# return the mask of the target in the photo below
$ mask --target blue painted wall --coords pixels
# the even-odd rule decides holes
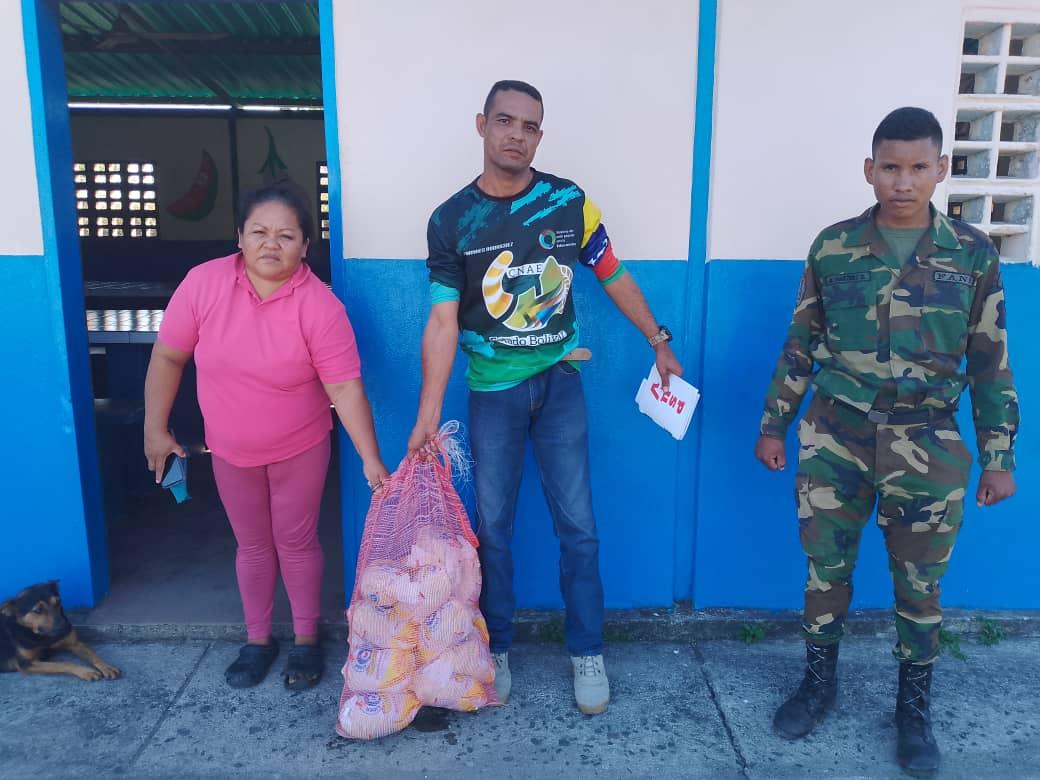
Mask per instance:
[[[593,358],[582,371],[589,410],[594,503],[600,530],[602,569],[608,607],[670,604],[673,599],[673,555],[677,547],[692,550],[692,516],[675,517],[682,494],[693,489],[693,479],[676,479],[674,464],[680,448],[693,446],[690,438],[679,444],[638,411],[634,399],[640,380],[649,370],[654,356],[641,335],[617,310],[591,274],[578,269],[575,285],[575,299],[584,345],[592,349]],[[416,412],[421,379],[420,342],[429,308],[426,263],[412,260],[346,260],[334,272],[341,281],[339,289],[358,337],[366,387],[371,399],[384,459],[391,468],[403,457]],[[518,603],[525,607],[562,607],[558,587],[558,547],[530,452],[519,499],[514,546]],[[678,322],[683,314],[686,262],[640,261],[627,264],[661,322]],[[356,456],[342,457],[346,582],[353,582],[355,559],[369,497]],[[467,420],[464,357],[460,353],[446,396],[443,419]],[[681,357],[689,349],[682,341],[676,348]],[[463,498],[472,499],[470,489],[462,487]]]
[[[803,264],[789,261],[714,261],[709,264],[708,298],[703,401],[700,411],[703,430],[696,544],[694,600],[698,607],[724,606],[786,608],[801,607],[805,565],[798,540],[793,487],[798,445],[792,428],[788,438],[788,468],[780,474],[767,473],[752,456],[765,390],[780,351],[793,306]],[[1004,265],[1011,355],[1027,433],[1016,441],[1018,494],[1005,504],[980,511],[972,501],[943,588],[945,605],[980,608],[1040,608],[1040,568],[1034,563],[1035,550],[1040,549],[1040,527],[1035,518],[1040,478],[1040,445],[1031,430],[1030,411],[1040,391],[1040,364],[1032,338],[1038,322],[1034,303],[1040,295],[1040,270],[1028,266]],[[881,534],[873,523],[867,528],[855,577],[854,608],[890,606],[891,588]],[[967,394],[958,417],[967,443],[975,451]],[[969,496],[973,498],[979,470],[974,468]]]
[[[798,543],[792,486],[794,467],[779,476],[766,473],[751,456],[763,396],[793,305],[801,264],[785,261],[717,261],[704,265],[715,42],[715,1],[702,0],[690,262],[641,261],[628,264],[660,321],[676,325],[676,352],[705,395],[687,439],[679,444],[637,411],[633,396],[653,357],[650,349],[599,288],[591,274],[578,273],[574,292],[585,343],[595,355],[583,372],[590,422],[594,501],[599,523],[607,606],[656,606],[692,596],[695,606],[798,608],[805,565]],[[78,241],[73,231],[71,159],[57,22],[43,0],[22,0],[45,244],[39,257],[0,257],[0,284],[9,294],[0,322],[7,333],[3,380],[14,398],[0,408],[5,445],[0,456],[0,486],[5,492],[5,551],[0,560],[0,595],[35,580],[61,576],[66,599],[73,606],[93,604],[107,589],[107,566],[90,397]],[[1032,551],[1040,546],[1040,528],[1032,518],[1040,458],[1038,439],[1028,436],[1030,399],[1040,392],[1040,363],[1030,342],[1040,271],[1030,267],[1006,266],[1012,351],[1028,435],[1018,441],[1019,495],[1006,505],[981,511],[971,506],[945,587],[945,604],[966,607],[1040,608],[1040,567],[1032,566]],[[384,457],[391,466],[401,458],[414,420],[420,384],[420,338],[429,307],[425,264],[415,260],[342,259],[344,229],[339,210],[333,210],[330,249],[333,284],[347,305],[358,339]],[[559,607],[556,540],[529,453],[518,508],[515,543],[517,596],[523,607]],[[357,460],[344,436],[341,466],[346,578],[350,582],[369,498]],[[319,0],[331,201],[340,202],[339,142],[330,0]],[[871,525],[860,557],[855,607],[881,607],[892,601],[880,533]],[[465,360],[459,356],[446,398],[445,419],[466,419]],[[966,403],[961,426],[971,439]],[[459,486],[471,508],[471,487]],[[792,435],[788,457],[796,458]]]
[[[633,400],[641,379],[649,370],[654,358],[640,334],[620,314],[590,274],[577,273],[574,292],[583,341],[593,352],[593,360],[582,370],[589,413],[594,505],[600,532],[602,569],[607,607],[661,605],[689,597],[693,579],[693,551],[700,421],[696,418],[684,442],[678,443],[639,412]],[[420,342],[429,308],[427,271],[423,262],[414,260],[343,259],[343,232],[351,230],[350,217],[332,209],[329,246],[334,290],[344,301],[356,331],[384,459],[391,468],[402,456],[415,418],[421,381]],[[692,176],[690,256],[696,261],[642,261],[627,264],[660,322],[669,324],[676,335],[675,348],[690,380],[697,384],[702,364],[706,241],[716,38],[717,0],[700,0],[698,43],[695,146]],[[558,585],[558,548],[529,447],[518,503],[514,543],[516,593],[519,607],[561,607]],[[370,497],[348,439],[340,432],[345,582],[353,582],[356,556]],[[321,0],[323,85],[331,203],[340,203],[341,167],[331,0]],[[467,420],[464,358],[460,353],[446,395],[443,419]],[[473,517],[472,487],[459,485],[460,492]]]
[[[6,595],[30,583],[49,578],[61,578],[64,599],[71,606],[92,605],[107,589],[107,561],[98,477],[78,239],[74,232],[72,164],[68,132],[64,73],[55,8],[46,3],[23,0],[22,9],[44,242],[43,256],[0,257],[0,288],[6,292],[0,325],[5,335],[2,385],[10,395],[0,407],[0,428],[5,434],[0,456],[0,487],[4,494],[4,538],[0,572],[0,595]]]

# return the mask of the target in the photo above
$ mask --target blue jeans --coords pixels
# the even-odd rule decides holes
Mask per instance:
[[[566,608],[565,632],[567,648],[572,655],[594,655],[602,653],[603,592],[598,563],[599,545],[591,499],[586,412],[580,374],[566,363],[559,363],[509,390],[470,393],[470,434],[475,471],[479,550],[482,572],[481,608],[487,622],[492,653],[506,653],[512,644],[515,603],[511,546],[517,497],[523,469],[527,434],[531,438],[543,490],[553,518],[554,531],[560,542],[560,587]]]

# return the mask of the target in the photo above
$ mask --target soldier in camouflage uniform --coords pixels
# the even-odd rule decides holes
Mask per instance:
[[[1013,442],[1018,424],[1018,403],[1008,359],[1003,289],[998,254],[987,237],[968,225],[937,212],[929,200],[948,167],[938,121],[924,109],[902,108],[890,113],[878,127],[864,172],[879,202],[859,216],[824,229],[810,248],[788,336],[767,395],[755,456],[773,471],[785,467],[783,438],[811,384],[816,393],[798,429],[800,446],[796,493],[801,542],[808,558],[804,616],[808,666],[799,690],[778,709],[773,723],[780,735],[793,739],[807,735],[832,708],[837,692],[836,661],[852,593],[851,582],[861,532],[877,504],[877,522],[883,531],[894,585],[898,641],[893,652],[900,663],[897,716],[899,762],[909,773],[926,774],[938,768],[939,752],[931,733],[929,711],[932,664],[939,652],[940,588],[962,520],[971,460],[953,415],[965,385],[970,388],[982,472],[976,497],[979,506],[994,504],[1013,494]]]

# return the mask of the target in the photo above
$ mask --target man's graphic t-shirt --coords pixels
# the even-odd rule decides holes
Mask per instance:
[[[612,250],[599,210],[573,182],[534,170],[532,180],[522,193],[501,199],[482,192],[474,181],[435,210],[428,225],[429,267],[433,303],[458,299],[461,345],[469,359],[467,380],[471,390],[501,390],[514,386],[556,363],[579,343],[571,291],[574,267],[578,264],[590,267],[602,284],[609,284],[625,272]]]

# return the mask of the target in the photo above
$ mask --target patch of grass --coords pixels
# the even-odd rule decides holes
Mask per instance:
[[[986,618],[981,618],[979,621],[979,633],[978,640],[980,644],[987,646],[992,646],[998,644],[1007,637],[1002,627],[994,621]]]
[[[748,645],[752,645],[762,641],[766,638],[766,628],[764,625],[755,623],[744,623],[741,627],[738,637],[743,642]]]
[[[563,644],[565,639],[564,623],[562,618],[554,617],[544,623],[540,628],[538,634],[541,641],[548,643]]]
[[[948,653],[954,658],[963,662],[967,660],[960,646],[960,637],[957,633],[941,628],[939,632],[939,637],[940,653]]]

